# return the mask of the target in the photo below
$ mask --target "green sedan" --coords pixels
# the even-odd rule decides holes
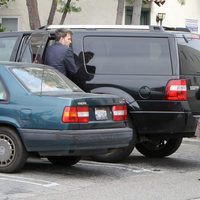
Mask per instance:
[[[132,129],[127,126],[127,109],[125,103],[122,99],[115,96],[104,94],[100,95],[83,92],[80,88],[56,70],[48,66],[35,64],[21,63],[1,62],[0,65],[0,172],[10,173],[20,170],[24,165],[28,156],[37,155],[40,157],[45,157],[51,162],[56,165],[61,165],[70,166],[75,164],[80,160],[82,156],[91,156],[108,153],[119,148],[123,149],[128,146],[132,139]]]

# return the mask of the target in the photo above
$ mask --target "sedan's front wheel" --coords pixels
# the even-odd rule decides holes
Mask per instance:
[[[16,132],[12,129],[5,127],[0,127],[0,172],[5,172],[7,173],[16,172],[21,169],[24,165],[26,161],[27,157],[27,153],[19,137]]]

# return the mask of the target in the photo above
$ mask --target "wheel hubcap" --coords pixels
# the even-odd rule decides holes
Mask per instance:
[[[147,149],[157,151],[155,150],[160,150],[166,147],[168,141],[166,140],[159,140],[161,141],[147,142],[144,143]]]
[[[0,134],[0,167],[4,167],[9,165],[13,160],[15,156],[15,147],[14,143],[10,137],[6,136],[7,135]]]

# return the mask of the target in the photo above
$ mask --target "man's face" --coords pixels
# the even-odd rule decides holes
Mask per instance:
[[[65,45],[69,47],[72,42],[72,38],[70,34],[68,34],[64,37],[63,38],[64,45]]]

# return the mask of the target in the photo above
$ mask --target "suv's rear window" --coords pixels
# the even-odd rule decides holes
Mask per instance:
[[[190,35],[190,38],[186,37],[185,36],[185,40],[182,36],[182,38],[178,38],[178,45],[180,62],[181,70],[181,74],[189,75],[192,74],[196,74],[200,72],[200,38],[198,37],[193,37],[193,39]]]
[[[172,73],[169,47],[168,38],[155,38],[133,37],[94,37],[84,37],[84,50],[86,67],[90,73],[90,66],[95,66],[96,69],[95,74],[135,74],[168,75]],[[87,58],[88,52],[92,53],[92,57]]]
[[[16,37],[1,37],[0,40],[0,60],[3,61],[10,61],[11,55],[13,51],[15,45],[18,38]]]

